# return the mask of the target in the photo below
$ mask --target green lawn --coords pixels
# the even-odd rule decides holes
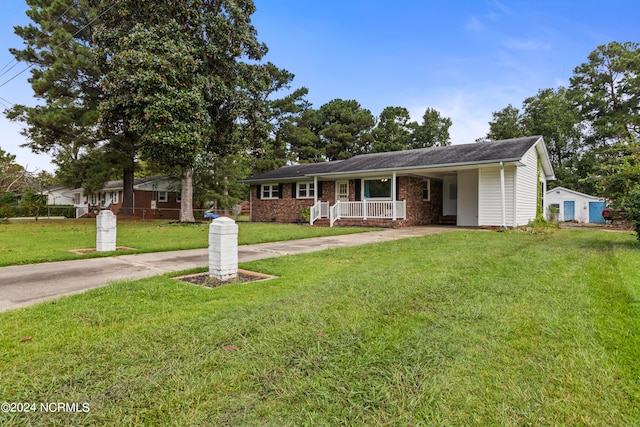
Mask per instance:
[[[274,280],[207,289],[161,277],[120,283],[29,308],[0,313],[0,397],[7,402],[87,402],[90,409],[88,413],[0,413],[0,425],[155,425],[160,426],[213,425],[298,426],[302,425],[371,426],[381,425],[494,426],[554,425],[619,426],[640,425],[640,245],[630,233],[610,233],[594,230],[561,230],[553,235],[465,231],[251,262],[241,267],[280,276]]]
[[[184,225],[163,221],[118,221],[117,226],[117,245],[136,249],[106,253],[92,253],[81,255],[70,252],[69,250],[95,248],[96,242],[96,230],[95,219],[80,219],[78,220],[59,220],[31,222],[17,221],[0,223],[0,266],[64,260],[135,253],[202,248],[208,247],[209,222],[193,225]],[[363,228],[332,228],[290,224],[274,224],[239,222],[239,245],[249,244],[361,232],[372,230]]]

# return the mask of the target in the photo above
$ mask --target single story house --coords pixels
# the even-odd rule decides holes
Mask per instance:
[[[41,194],[47,198],[47,205],[53,206],[58,205],[74,205],[75,201],[75,196],[72,190],[66,187],[62,186],[55,186],[45,189]]]
[[[574,221],[580,223],[599,223],[604,224],[605,222],[602,212],[607,205],[604,199],[589,195],[562,187],[557,187],[547,191],[546,196],[547,205],[557,216],[557,220],[564,221]]]
[[[133,215],[145,218],[158,218],[179,219],[181,183],[179,178],[164,176],[154,176],[156,177],[138,178],[134,179],[134,210]],[[83,188],[58,190],[71,199],[71,203],[76,207],[76,217],[91,217],[96,215],[101,208],[108,208],[115,214],[119,214],[122,204],[123,180],[107,182],[100,191],[86,195]]]
[[[360,155],[344,160],[287,166],[242,180],[250,185],[251,220],[266,222],[300,222],[308,209],[310,224],[381,226],[388,227],[445,223],[461,226],[514,227],[524,225],[535,218],[538,210],[547,211],[544,200],[547,182],[556,178],[542,136],[534,136],[506,140]]]

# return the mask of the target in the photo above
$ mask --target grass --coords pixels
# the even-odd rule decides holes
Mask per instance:
[[[486,426],[561,425],[600,426],[640,424],[640,248],[632,233],[608,233],[591,230],[561,230],[550,235],[465,231],[251,262],[241,267],[280,276],[274,280],[206,289],[161,276],[139,281],[127,281],[29,308],[0,313],[0,397],[8,402],[88,402],[89,413],[58,413],[0,414],[0,424],[13,425],[347,425],[351,426],[408,425]]]
[[[92,253],[81,255],[69,252],[74,249],[96,248],[96,230],[95,219],[80,219],[78,220],[59,220],[31,222],[26,223],[22,221],[0,223],[0,266],[77,259],[81,258],[118,255],[124,254],[200,248],[207,248],[208,242],[209,222],[189,226],[165,221],[119,221],[117,225],[117,245],[136,249],[132,250],[102,253]],[[238,239],[240,245],[360,232],[372,230],[364,228],[319,227],[291,224],[274,224],[239,222],[239,234]]]

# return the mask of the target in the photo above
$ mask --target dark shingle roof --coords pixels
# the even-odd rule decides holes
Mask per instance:
[[[505,161],[515,161],[521,159],[528,150],[539,140],[541,136],[533,136],[496,141],[491,141],[469,144],[452,145],[444,147],[437,147],[360,155],[341,161],[288,166],[249,178],[245,182],[298,178],[306,176],[372,171],[460,165],[467,164],[478,164]]]
[[[270,171],[251,177],[245,180],[246,182],[267,180],[288,179],[305,177],[306,176],[321,173],[325,173],[344,160],[337,160],[337,161],[314,163],[286,166]]]

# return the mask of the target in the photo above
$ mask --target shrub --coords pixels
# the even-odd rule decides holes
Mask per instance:
[[[75,218],[76,210],[73,205],[52,205],[48,206],[44,213],[53,216],[64,216],[67,218]]]
[[[9,218],[13,216],[13,210],[10,206],[4,205],[5,206],[0,206],[0,219],[4,219]]]
[[[631,222],[637,235],[637,239],[640,240],[640,186],[636,186],[635,189],[630,192],[626,200],[626,209],[625,218]]]
[[[310,208],[308,207],[303,209],[302,208],[299,212],[300,217],[306,222],[304,223],[309,223],[310,221]]]
[[[555,222],[545,220],[541,215],[537,215],[535,220],[529,222],[528,226],[520,227],[513,230],[518,233],[537,234],[547,234],[555,232],[560,226]]]

